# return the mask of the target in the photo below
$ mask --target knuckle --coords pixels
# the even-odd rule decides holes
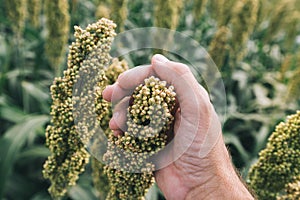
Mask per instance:
[[[180,63],[176,63],[173,68],[174,68],[175,71],[180,75],[186,74],[187,73],[191,73],[191,71],[189,67],[185,64]]]

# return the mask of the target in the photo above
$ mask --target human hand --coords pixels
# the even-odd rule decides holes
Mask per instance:
[[[221,130],[221,126],[216,113],[210,101],[208,93],[205,90],[196,80],[188,67],[184,64],[173,62],[160,55],[154,55],[150,66],[143,66],[134,68],[125,72],[119,76],[115,84],[106,88],[103,92],[104,99],[114,102],[120,101],[125,102],[132,93],[135,87],[142,83],[144,79],[151,76],[155,76],[174,86],[177,97],[179,103],[179,107],[175,115],[174,134],[174,138],[167,152],[161,157],[159,162],[160,166],[158,171],[154,172],[157,184],[164,194],[167,199],[236,199],[252,199],[252,197],[240,180],[233,167],[222,137]],[[118,115],[114,114],[110,122],[110,128],[114,131],[116,135],[121,134],[126,120],[126,109],[122,106],[118,106]]]

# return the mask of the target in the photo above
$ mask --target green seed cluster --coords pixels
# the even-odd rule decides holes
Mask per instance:
[[[208,2],[208,0],[194,0],[193,3],[193,9],[192,13],[194,18],[194,20],[198,21],[204,12],[207,4]]]
[[[154,26],[158,27],[167,28],[174,30],[176,29],[179,23],[181,13],[183,5],[184,5],[182,0],[155,0],[154,3]]]
[[[128,11],[127,7],[128,1],[129,0],[112,0],[114,1],[110,1],[111,14],[110,16],[113,21],[117,24],[117,30],[118,32],[122,32],[124,29],[124,23],[127,17]]]
[[[96,18],[104,17],[108,17],[112,19],[117,25],[117,32],[121,32],[124,31],[124,24],[127,18],[128,12],[128,7],[127,9],[128,1],[129,0],[112,0],[114,1],[108,0],[103,0],[96,2],[97,9],[95,14]]]
[[[286,189],[285,190],[285,194],[277,198],[277,200],[293,200],[300,199],[300,176],[298,176],[294,181],[288,184],[287,185]]]
[[[46,24],[48,35],[45,46],[45,51],[50,64],[52,68],[56,70],[56,74],[58,75],[60,71],[60,65],[61,65],[66,52],[66,45],[67,45],[70,28],[70,24],[69,5],[68,0],[45,0],[44,4],[45,10],[45,14],[47,19]]]
[[[156,166],[149,159],[164,147],[167,141],[167,133],[173,122],[174,118],[171,112],[175,106],[175,94],[173,86],[167,86],[165,82],[153,77],[146,79],[144,84],[137,87],[132,96],[127,115],[127,131],[121,136],[115,138],[108,126],[111,115],[111,105],[102,98],[102,91],[106,86],[115,82],[120,73],[128,69],[127,62],[116,59],[111,60],[109,53],[112,40],[115,35],[114,29],[116,26],[110,20],[102,19],[95,23],[90,25],[84,30],[79,27],[75,27],[75,40],[70,47],[68,59],[68,68],[64,73],[63,77],[56,78],[51,88],[53,103],[51,107],[51,122],[46,131],[46,143],[52,153],[44,165],[43,176],[51,181],[49,191],[53,198],[63,197],[69,186],[75,185],[80,173],[84,171],[85,166],[89,162],[90,154],[85,148],[89,147],[94,157],[92,161],[93,179],[99,198],[114,199],[141,199],[154,181],[153,174]],[[142,173],[133,173],[137,170]],[[102,160],[108,164],[102,164]],[[98,157],[104,154],[103,158]],[[108,139],[108,143],[103,145]]]
[[[96,98],[95,99],[95,113],[97,114],[97,118],[100,126],[104,134],[97,134],[95,140],[92,145],[91,150],[94,156],[91,163],[93,178],[93,182],[95,187],[98,192],[98,199],[105,199],[110,189],[107,175],[104,172],[104,164],[102,160],[102,156],[106,151],[106,145],[102,145],[106,143],[106,138],[111,136],[112,132],[108,125],[111,118],[112,114],[111,104],[103,99],[102,92],[106,85],[113,84],[117,79],[120,74],[128,69],[127,62],[124,60],[120,61],[117,59],[113,59],[111,64],[108,68],[104,70],[105,72],[105,77],[98,83],[98,87],[95,91]]]
[[[228,44],[231,34],[231,32],[229,28],[225,26],[221,26],[223,27],[219,27],[212,40],[209,47],[209,53],[212,58],[219,69],[221,69],[225,62],[226,58],[228,55],[230,49],[229,42]]]
[[[146,192],[153,182],[153,173],[155,166],[149,159],[164,147],[167,142],[167,132],[170,128],[174,118],[171,112],[175,106],[175,94],[173,86],[168,87],[165,82],[153,77],[144,80],[144,84],[139,85],[135,90],[132,96],[132,100],[127,111],[127,129],[122,136],[116,137],[112,136],[108,138],[108,151],[104,154],[103,159],[107,164],[105,167],[105,171],[108,177],[110,184],[110,190],[107,199],[142,199]]]
[[[259,159],[257,163],[253,165],[249,172],[250,185],[256,192],[259,198],[269,200],[276,199],[278,195],[283,193],[285,187],[289,187],[288,184],[293,182],[296,177],[299,177],[300,173],[300,111],[297,111],[297,113],[287,117],[287,122],[281,122],[276,128],[275,132],[270,136],[266,149],[260,152]]]
[[[236,1],[236,5],[234,7],[232,11],[232,15],[233,15],[231,24],[232,26],[232,42],[231,49],[232,47],[231,57],[232,57],[234,61],[240,61],[245,55],[246,54],[245,47],[246,42],[248,41],[251,33],[252,33],[255,26],[257,22],[257,17],[259,9],[259,0],[238,0],[240,1]]]
[[[74,35],[76,40],[71,44],[68,59],[68,67],[63,76],[55,79],[51,89],[52,98],[53,102],[51,108],[51,125],[48,126],[46,132],[46,144],[49,148],[51,153],[44,165],[43,176],[51,181],[51,185],[48,192],[55,198],[63,196],[66,192],[68,187],[74,185],[80,173],[84,172],[84,166],[88,163],[90,154],[86,151],[86,144],[94,132],[98,120],[92,121],[94,126],[91,131],[88,125],[89,121],[84,116],[90,117],[89,112],[95,112],[95,106],[88,107],[88,109],[82,109],[84,102],[88,104],[95,103],[95,95],[85,100],[87,94],[94,94],[100,84],[93,84],[100,82],[104,77],[104,73],[103,69],[109,64],[110,58],[109,54],[110,46],[115,35],[114,29],[116,26],[112,21],[102,18],[97,22],[90,25],[84,30],[76,26]],[[76,84],[80,84],[79,80],[83,82],[83,86],[82,91],[77,90],[72,87],[76,88]],[[76,126],[74,119],[81,118]],[[79,116],[82,110],[83,117]]]
[[[210,3],[210,10],[213,10],[212,15],[216,20],[219,27],[228,25],[232,17],[232,9],[236,3],[238,1],[236,0],[211,0]]]
[[[42,6],[42,2],[39,0],[27,0],[27,4],[28,4],[27,8],[28,16],[29,20],[32,25],[32,26],[36,27],[36,28],[40,26],[39,20]]]
[[[108,126],[110,120],[112,116],[111,108],[111,104],[104,100],[102,96],[102,92],[105,87],[114,83],[117,79],[120,74],[125,71],[129,69],[127,62],[124,60],[120,61],[116,58],[115,58],[107,69],[105,69],[105,77],[102,78],[100,82],[97,83],[97,88],[95,91],[96,98],[95,103],[95,107],[96,107],[95,111],[101,127],[106,135],[108,137],[111,132],[111,131]]]
[[[27,5],[27,0],[4,0],[3,2],[5,6],[6,13],[11,25],[14,32],[20,34],[22,33],[25,26],[26,17],[27,13],[26,11]]]

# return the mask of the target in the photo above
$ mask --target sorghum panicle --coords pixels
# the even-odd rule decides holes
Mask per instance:
[[[32,25],[32,26],[36,27],[36,28],[40,26],[39,18],[40,18],[41,11],[42,5],[42,1],[38,0],[27,0],[27,4],[28,16],[29,20]]]
[[[46,40],[45,49],[46,54],[48,59],[51,66],[55,71],[58,76],[60,71],[60,66],[62,63],[66,53],[66,45],[67,45],[70,28],[70,24],[69,5],[68,0],[45,0],[44,4],[44,8],[46,17],[46,25],[48,33]]]
[[[206,6],[208,2],[208,0],[194,0],[193,3],[193,16],[195,20],[199,20],[205,10]]]
[[[231,32],[229,28],[225,26],[219,27],[209,46],[209,53],[211,57],[219,69],[221,69],[225,62],[226,56],[228,56],[229,51],[230,49],[229,45],[229,41],[231,34]]]
[[[300,130],[300,111],[297,111],[297,113],[287,117],[287,121],[279,123],[274,131],[268,140],[267,146],[264,150],[259,153],[259,158],[258,162],[254,164],[251,168],[249,172],[249,180],[250,185],[254,190],[257,194],[259,199],[265,200],[269,200],[276,199],[279,195],[283,193],[285,188],[288,187],[288,184],[293,182],[295,178],[300,176]]]
[[[27,0],[4,0],[4,2],[6,13],[11,25],[14,32],[20,34],[22,33],[25,26],[26,17],[27,13],[26,8],[27,10]]]
[[[246,49],[245,46],[248,41],[251,34],[252,33],[257,21],[257,18],[259,6],[259,0],[239,0],[241,1],[237,1],[233,8],[232,13],[231,26],[232,24],[232,40],[231,49],[232,51],[230,55],[234,61],[234,62],[242,60],[246,53]]]
[[[155,0],[154,3],[154,26],[163,28],[174,29],[172,30],[176,29],[179,22],[180,16],[182,9],[183,5],[183,1],[181,0],[175,0],[177,1],[169,0]]]
[[[118,32],[122,32],[124,29],[124,25],[125,21],[127,18],[128,11],[127,8],[128,0],[114,0],[110,2],[111,11],[110,13],[110,17],[117,25],[117,30]]]
[[[136,88],[132,96],[133,99],[127,110],[127,129],[122,136],[112,136],[108,138],[108,148],[103,159],[108,164],[104,167],[110,183],[110,190],[107,199],[142,199],[146,192],[153,182],[153,172],[155,168],[154,164],[149,159],[165,147],[167,140],[167,132],[170,128],[174,118],[171,112],[175,106],[175,94],[173,86],[168,87],[164,81],[160,81],[158,78],[150,77],[142,84]]]
[[[111,21],[103,18],[97,22],[90,25],[84,30],[79,27],[75,27],[75,40],[70,47],[68,58],[68,68],[64,71],[64,75],[55,79],[51,89],[52,98],[53,102],[51,108],[51,113],[52,118],[51,123],[47,128],[46,133],[46,144],[49,148],[51,153],[44,165],[43,176],[51,181],[51,185],[49,191],[53,198],[63,197],[66,192],[68,187],[74,185],[80,173],[84,172],[84,166],[88,163],[90,155],[87,151],[85,142],[89,141],[89,137],[92,137],[92,132],[89,132],[85,123],[89,122],[85,117],[75,126],[75,120],[78,116],[78,110],[74,110],[74,105],[81,106],[82,101],[77,102],[78,98],[82,100],[86,97],[83,95],[90,92],[95,87],[89,88],[83,88],[81,93],[75,91],[75,97],[73,97],[73,88],[79,79],[91,80],[91,82],[87,81],[85,85],[89,86],[100,79],[104,76],[102,69],[109,64],[110,56],[109,57],[110,46],[115,35],[114,29],[116,25]],[[87,100],[96,103],[92,97]],[[95,111],[95,107],[91,106],[92,111]],[[96,72],[94,73],[83,73],[85,72]]]
[[[102,157],[106,150],[106,138],[111,136],[112,132],[109,127],[109,122],[112,116],[112,108],[111,104],[104,100],[102,94],[103,89],[108,85],[115,83],[119,75],[120,74],[128,69],[127,62],[124,60],[120,61],[115,58],[112,62],[109,67],[104,70],[105,74],[105,78],[98,82],[98,88],[95,92],[96,97],[95,100],[95,113],[97,114],[97,118],[99,122],[99,125],[103,131],[103,134],[98,134],[95,140],[92,145],[91,149],[94,157],[92,159],[92,168],[93,182],[98,194],[99,199],[105,199],[107,196],[110,189],[107,175],[104,172],[104,164],[102,160]]]
[[[232,17],[232,9],[234,5],[235,5],[237,0],[211,0],[210,3],[210,9],[213,10],[212,14],[213,16],[216,20],[219,27],[228,25]]]
[[[278,197],[277,200],[293,200],[300,199],[300,176],[299,176],[295,178],[295,180],[287,184],[287,186],[286,186],[284,195]]]
[[[264,38],[264,42],[267,43],[269,43],[274,37],[272,36],[277,35],[277,34],[282,28],[286,22],[286,20],[290,18],[290,14],[294,11],[296,4],[296,0],[284,0],[276,3],[274,8],[273,8],[271,16],[269,20],[269,23],[268,30]],[[291,28],[289,25],[289,29]]]

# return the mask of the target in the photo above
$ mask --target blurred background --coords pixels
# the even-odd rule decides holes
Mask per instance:
[[[110,18],[118,25],[117,33],[135,28],[156,26],[176,30],[194,39],[207,50],[221,72],[226,91],[227,113],[223,129],[223,133],[234,163],[245,179],[249,168],[256,161],[259,151],[264,148],[268,137],[278,122],[282,121],[286,115],[294,113],[299,109],[300,101],[300,0],[161,0],[148,1],[138,0],[35,0],[0,0],[0,199],[14,200],[23,199],[50,199],[47,189],[50,183],[42,177],[43,164],[50,153],[45,144],[45,128],[50,120],[51,97],[49,88],[55,76],[61,76],[67,65],[68,46],[73,41],[74,25],[84,27],[102,17]],[[90,166],[88,166],[76,185],[68,191],[66,199],[96,199],[96,192],[93,187]],[[136,51],[136,53],[124,56],[130,66],[148,63],[154,51]],[[155,186],[146,197],[151,200],[164,199]]]

